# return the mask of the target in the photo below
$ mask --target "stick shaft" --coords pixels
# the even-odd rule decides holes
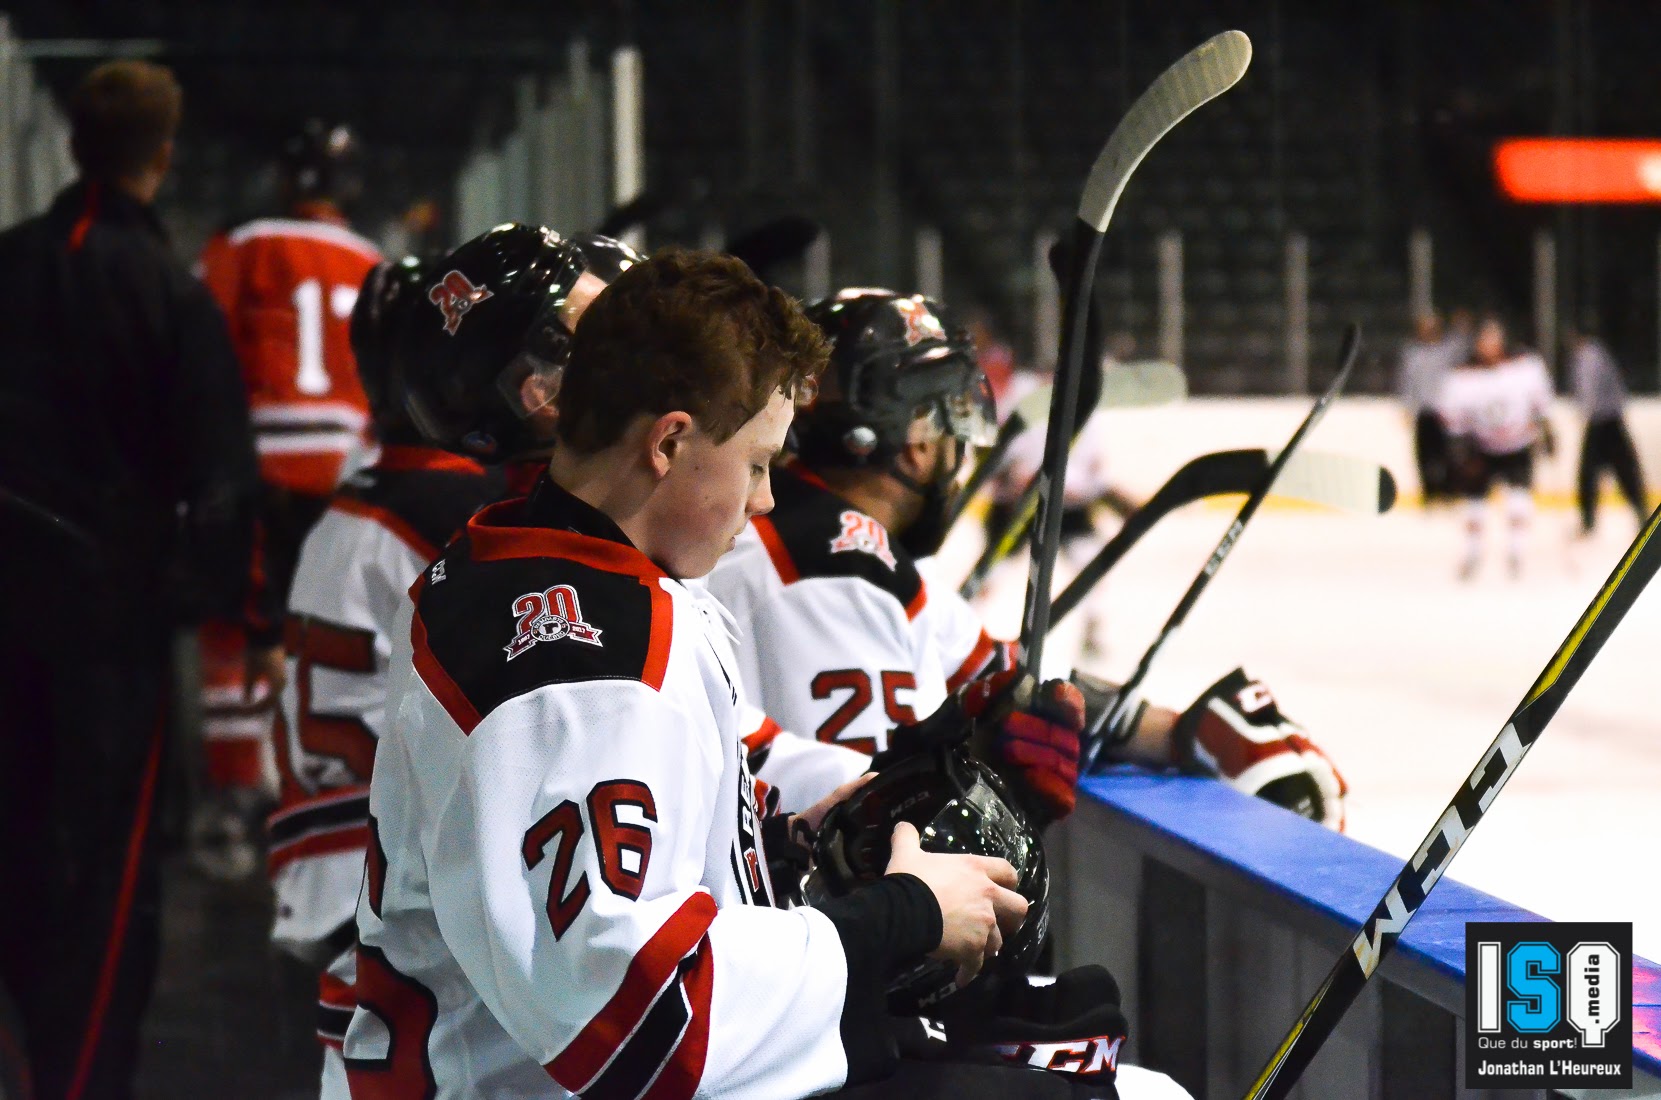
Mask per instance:
[[[1246,1095],[1247,1100],[1283,1100],[1388,953],[1492,803],[1661,564],[1661,509],[1657,509],[1501,730],[1470,775],[1339,960]]]

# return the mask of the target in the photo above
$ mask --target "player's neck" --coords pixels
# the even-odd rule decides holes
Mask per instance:
[[[629,436],[603,451],[584,455],[563,446],[556,446],[548,466],[549,477],[559,486],[612,520],[636,548],[652,557],[663,533],[657,510],[653,506],[654,492],[658,483],[651,470],[635,460],[639,448],[629,446]]]
[[[911,520],[916,510],[916,496],[892,476],[872,470],[849,470],[830,469],[814,471],[832,491],[862,512],[881,523],[892,534],[897,535]]]

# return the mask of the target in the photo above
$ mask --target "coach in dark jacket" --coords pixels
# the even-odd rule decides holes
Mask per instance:
[[[77,88],[70,107],[74,154],[82,175],[44,214],[0,233],[0,728],[0,978],[18,1003],[37,1092],[41,1098],[131,1096],[139,1023],[150,994],[159,938],[154,807],[158,785],[167,774],[165,723],[172,632],[209,612],[236,614],[246,577],[256,470],[245,395],[223,318],[207,292],[175,261],[151,204],[169,165],[182,97],[171,71],[146,62],[121,61],[100,66]]]

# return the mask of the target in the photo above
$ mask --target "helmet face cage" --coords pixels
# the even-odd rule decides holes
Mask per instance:
[[[807,886],[809,902],[842,895],[881,876],[890,856],[889,841],[895,823],[908,820],[918,828],[922,847],[927,851],[995,856],[1009,860],[1018,875],[1017,891],[1029,900],[1028,915],[1020,930],[1006,940],[997,965],[1006,971],[1023,973],[1035,963],[1048,931],[1048,871],[1041,840],[1000,778],[988,768],[959,750],[919,755],[892,765],[830,813],[814,847],[817,867]],[[936,960],[926,960],[896,979],[890,988],[891,1007],[898,1012],[922,1011],[956,993],[955,966]]]
[[[507,224],[491,230],[430,265],[408,316],[402,319],[394,372],[407,414],[422,435],[433,444],[487,461],[503,461],[538,451],[551,443],[552,417],[541,416],[555,401],[570,346],[570,326],[563,312],[574,289],[597,281],[587,274],[584,253],[550,229]]]
[[[849,288],[808,308],[809,314],[833,342],[832,367],[823,386],[830,399],[805,412],[801,439],[819,438],[813,449],[832,451],[835,457],[861,466],[889,461],[906,443],[928,441],[949,433],[968,446],[986,446],[995,435],[996,416],[988,384],[975,359],[972,337],[937,303],[920,295],[903,297],[881,289]]]

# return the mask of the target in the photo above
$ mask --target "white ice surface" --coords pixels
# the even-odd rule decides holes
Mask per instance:
[[[1629,513],[1606,507],[1593,540],[1571,544],[1569,512],[1537,514],[1522,579],[1507,576],[1498,508],[1490,519],[1486,564],[1470,584],[1453,576],[1463,537],[1460,515],[1406,510],[1376,519],[1270,508],[1259,513],[1149,680],[1148,695],[1179,710],[1220,675],[1239,664],[1271,685],[1286,713],[1303,723],[1334,758],[1350,785],[1348,834],[1405,859],[1413,852],[1616,563],[1637,529]],[[1553,920],[1632,920],[1637,953],[1661,960],[1661,877],[1651,845],[1661,839],[1661,597],[1661,580],[1636,603],[1453,863],[1449,875]],[[1224,530],[1237,504],[1193,506],[1162,521],[1107,579],[1097,597],[1107,653],[1084,667],[1120,679],[1129,673]],[[987,595],[988,622],[1013,637],[1025,580],[1025,561],[997,573]],[[957,532],[938,563],[943,576],[978,549],[978,532]],[[1078,623],[1059,629],[1058,647],[1076,653]]]

